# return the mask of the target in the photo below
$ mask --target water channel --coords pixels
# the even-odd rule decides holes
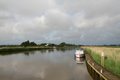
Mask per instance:
[[[76,59],[74,56],[75,50],[59,50],[53,49],[55,50],[44,50],[36,51],[22,52],[13,54],[1,55],[0,56],[0,80],[91,80],[89,73],[87,71],[86,65],[84,60],[84,63],[80,64],[77,63],[79,59]]]

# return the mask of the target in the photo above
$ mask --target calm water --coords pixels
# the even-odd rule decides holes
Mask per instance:
[[[90,77],[87,71],[85,63],[81,64],[77,64],[75,61],[80,59],[75,59],[74,56],[75,50],[60,51],[54,50],[43,50],[41,51],[34,51],[21,53],[8,55],[0,55],[0,80],[90,80]]]

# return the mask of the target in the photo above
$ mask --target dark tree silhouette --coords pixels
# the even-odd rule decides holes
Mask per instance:
[[[26,41],[21,43],[21,46],[25,46],[23,47],[30,46],[34,46],[38,45],[34,42],[30,42],[29,40]]]
[[[35,46],[38,45],[34,42],[30,42],[30,46]]]
[[[58,45],[62,47],[65,46],[67,45],[65,44],[67,43],[63,42]]]

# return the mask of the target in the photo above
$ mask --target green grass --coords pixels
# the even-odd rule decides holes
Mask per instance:
[[[101,61],[100,60],[100,56],[94,52],[91,53],[91,54],[94,60],[95,60],[99,65]]]
[[[120,61],[118,61],[112,58],[108,57],[106,59],[105,57],[104,63],[104,67],[108,70],[115,74],[116,75],[120,76]],[[90,49],[86,48],[85,51],[90,54],[95,61],[96,63],[101,64],[101,58],[100,54],[96,53],[98,52],[93,51]]]
[[[86,53],[90,54],[95,61],[96,63],[100,64],[101,60],[100,62],[100,58],[99,54],[95,54],[97,53],[93,51],[92,50],[87,48],[86,50],[85,48]]]
[[[107,58],[106,60],[105,58],[105,68],[110,71],[119,76],[120,76],[120,62],[118,61],[116,61],[111,58]]]

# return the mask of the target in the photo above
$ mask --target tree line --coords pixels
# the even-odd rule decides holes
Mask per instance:
[[[76,46],[78,45],[72,44],[71,44],[63,42],[59,44],[49,43],[44,43],[38,44],[34,42],[30,42],[29,40],[26,41],[21,43],[20,46],[25,46],[23,47],[32,46],[44,46],[57,47],[55,46],[59,47],[72,46]]]

